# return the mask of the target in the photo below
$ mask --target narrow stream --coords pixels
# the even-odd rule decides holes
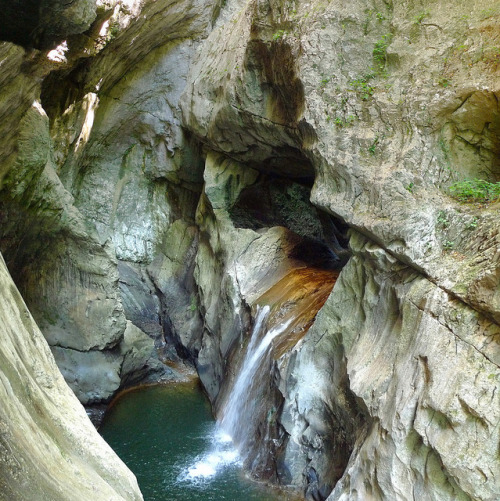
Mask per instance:
[[[100,430],[101,434],[137,477],[145,501],[218,501],[222,500],[235,501],[285,501],[287,496],[247,479],[243,473],[238,455],[227,436],[221,433],[212,417],[208,401],[195,382],[147,387],[124,393],[108,412]]]

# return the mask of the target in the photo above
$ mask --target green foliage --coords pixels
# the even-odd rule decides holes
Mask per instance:
[[[449,190],[452,197],[462,202],[477,203],[486,203],[495,201],[500,198],[500,182],[493,183],[480,179],[475,178],[467,180],[456,182],[449,187]]]
[[[389,34],[385,34],[375,43],[373,51],[373,57],[375,61],[377,68],[379,72],[383,71],[387,62],[387,49],[390,44],[392,40],[392,33],[387,33]]]
[[[197,302],[196,297],[193,293],[190,297],[190,304],[187,309],[192,313],[193,313],[196,311],[197,307]]]
[[[360,96],[362,100],[368,100],[372,96],[374,92],[374,88],[367,83],[376,76],[372,73],[371,73],[357,79],[350,81],[350,85]]]
[[[352,115],[350,115],[345,118],[344,118],[337,116],[334,120],[335,125],[339,127],[344,127],[349,126],[353,124],[356,118]],[[327,117],[327,121],[330,121],[330,117]]]
[[[443,249],[448,251],[453,249],[455,244],[454,243],[453,241],[446,240],[443,244]]]
[[[268,410],[267,414],[266,419],[268,423],[272,423],[276,421],[276,417],[277,409],[273,406],[272,408]]]
[[[322,79],[320,85],[322,88],[326,87],[326,86],[330,81],[332,77],[326,77]]]
[[[414,17],[414,23],[417,24],[421,24],[424,19],[430,15],[430,12],[428,11],[423,11]]]
[[[479,218],[475,217],[466,225],[466,229],[471,230],[476,229],[478,225],[478,219]]]
[[[495,8],[491,7],[493,8],[484,9],[479,12],[481,21],[482,20],[487,19],[494,16],[499,14],[499,12],[500,12],[498,8]]]
[[[367,35],[369,31],[371,20],[372,20],[374,16],[379,23],[383,22],[387,19],[383,13],[379,11],[375,11],[367,9],[366,8],[365,12],[367,15],[363,27],[363,31],[364,35]]]
[[[276,41],[281,39],[281,38],[287,34],[287,31],[282,29],[280,30],[279,30],[274,33],[272,38]]]
[[[442,87],[445,88],[451,85],[451,81],[447,78],[443,77],[438,80],[438,84]]]
[[[371,155],[375,155],[376,151],[376,148],[379,141],[379,137],[377,136],[371,145],[368,149],[368,150]]]
[[[406,186],[405,187],[406,190],[413,194],[414,187],[414,183],[412,182],[410,183]]]
[[[111,24],[109,28],[109,34],[112,39],[116,37],[119,34],[120,30],[120,26],[118,22],[115,22]]]
[[[487,64],[492,63],[496,63],[496,64],[500,62],[500,47],[496,46],[485,46],[480,48],[480,54],[477,59],[477,61],[481,61]]]
[[[448,227],[449,223],[449,221],[445,212],[446,211],[441,211],[438,213],[437,222],[438,224],[444,228]]]

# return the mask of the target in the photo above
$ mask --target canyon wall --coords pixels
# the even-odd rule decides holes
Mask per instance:
[[[4,261],[0,257],[0,308],[2,341],[0,345],[0,395],[2,403],[0,410],[0,499],[12,501],[96,499],[117,500],[142,500],[136,479],[95,430],[83,408],[67,385],[57,367],[46,341],[34,321],[7,271]]]
[[[167,381],[183,377],[169,366],[182,360],[194,365],[216,410],[231,378],[232,365],[251,325],[251,308],[258,298],[291,270],[306,266],[343,268],[333,292],[305,338],[274,361],[272,381],[277,413],[273,437],[261,446],[260,460],[274,469],[270,479],[303,493],[309,499],[366,499],[493,500],[500,496],[498,447],[499,439],[500,244],[498,204],[462,204],[450,197],[449,184],[469,177],[500,181],[499,41],[500,5],[487,0],[441,2],[357,0],[353,2],[233,0],[226,2],[81,0],[68,6],[33,1],[18,11],[16,23],[0,32],[2,65],[0,115],[0,247],[12,277],[49,344],[62,374],[83,404],[106,403],[119,388],[140,381]],[[21,20],[31,28],[29,37],[17,24]]]

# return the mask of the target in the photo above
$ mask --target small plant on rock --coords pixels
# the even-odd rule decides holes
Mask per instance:
[[[368,149],[368,150],[371,155],[375,155],[376,151],[376,148],[379,141],[379,137],[377,136],[373,142]]]
[[[414,17],[414,23],[417,24],[422,24],[423,20],[430,15],[430,12],[428,11],[423,11]]]
[[[491,183],[485,180],[476,178],[457,182],[448,187],[452,197],[462,202],[474,203],[489,203],[500,199],[500,182]]]
[[[445,212],[446,211],[440,211],[438,214],[437,219],[437,223],[444,228],[447,228],[449,224],[449,221]]]
[[[374,94],[374,89],[368,82],[374,77],[373,73],[368,75],[364,76],[350,82],[350,86],[358,93],[362,100],[366,101]]]
[[[373,51],[373,57],[376,63],[379,72],[383,72],[384,69],[387,62],[387,49],[390,44],[392,40],[392,35],[393,34],[389,33],[382,36],[375,44]]]
[[[343,118],[339,116],[336,117],[334,121],[335,125],[339,127],[345,127],[349,126],[353,124],[356,118],[352,115],[350,115],[344,118]]]
[[[466,229],[471,230],[473,230],[477,228],[478,224],[478,218],[476,217],[474,217],[473,220],[472,220],[466,225]]]
[[[287,34],[287,31],[282,29],[277,31],[273,34],[273,37],[272,37],[274,41],[280,40],[281,38]]]
[[[451,85],[451,83],[449,79],[444,77],[438,80],[438,85],[439,85],[444,88],[445,88]]]

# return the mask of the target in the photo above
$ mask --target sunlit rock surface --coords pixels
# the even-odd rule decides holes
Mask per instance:
[[[346,267],[327,305],[303,342],[283,364],[281,386],[286,401],[280,421],[291,437],[283,457],[290,474],[282,480],[304,486],[311,499],[324,499],[340,478],[330,499],[494,499],[500,495],[498,471],[498,314],[498,207],[465,206],[453,201],[445,191],[452,182],[471,175],[498,181],[497,130],[498,125],[496,57],[488,48],[498,27],[499,11],[488,2],[479,2],[472,13],[463,3],[371,4],[362,1],[344,5],[337,2],[285,5],[275,2],[234,2],[226,8],[192,66],[182,104],[186,124],[210,147],[240,163],[240,170],[307,178],[315,168],[311,202],[365,235],[370,253],[353,244],[356,256]]]
[[[2,404],[0,408],[0,500],[11,501],[96,499],[103,500],[142,500],[136,479],[94,429],[83,408],[62,378],[47,344],[10,277],[3,260],[0,256],[0,316],[2,320],[0,327],[0,397]]]
[[[354,256],[343,270],[333,292],[304,341],[303,347],[291,358],[285,378],[286,400],[283,421],[298,448],[314,450],[310,464],[322,480],[332,474],[322,454],[332,442],[349,433],[357,438],[345,472],[328,499],[477,499],[495,499],[500,488],[497,474],[500,408],[498,389],[500,378],[498,351],[496,341],[500,331],[498,326],[356,233],[351,240]],[[344,419],[357,409],[364,414],[356,430],[348,427],[360,417]],[[324,421],[313,420],[310,416],[328,416],[333,422],[331,427],[324,427]],[[290,461],[298,455],[290,446]],[[302,464],[295,473],[300,478]]]

